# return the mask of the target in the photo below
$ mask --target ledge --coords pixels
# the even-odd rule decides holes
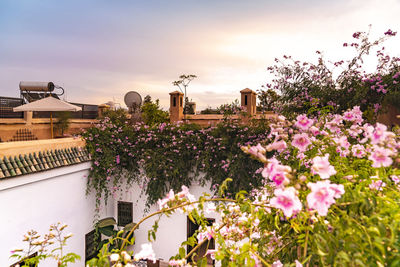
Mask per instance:
[[[12,156],[4,156],[0,161],[0,178],[10,178],[16,176],[25,176],[34,173],[41,172],[61,167],[63,167],[85,162],[90,161],[90,156],[86,149],[79,147],[72,147],[60,149],[55,149],[51,150],[38,147],[33,153],[15,154]]]
[[[0,158],[3,158],[5,156],[14,156],[22,154],[27,154],[42,151],[58,149],[63,149],[75,147],[85,147],[85,141],[80,138],[61,138],[59,139],[49,139],[28,141],[8,142],[0,143]]]
[[[17,179],[9,178],[0,179],[0,192],[17,187],[49,179],[53,179],[63,175],[66,173],[73,173],[88,169],[92,166],[90,162],[86,162],[82,163],[64,167],[61,172],[60,168],[56,169],[52,169],[47,171],[43,171],[38,173],[34,173],[22,176]]]
[[[5,124],[9,125],[18,124],[26,124],[26,120],[21,118],[17,119],[19,118],[1,118],[0,120],[0,124]]]
[[[96,119],[69,119],[69,122],[72,123],[96,123],[99,121]],[[50,118],[33,118],[32,120],[32,124],[50,124]],[[57,118],[53,118],[53,123],[59,122]]]

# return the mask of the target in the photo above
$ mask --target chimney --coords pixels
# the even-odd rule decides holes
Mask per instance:
[[[257,94],[255,92],[248,88],[246,88],[240,91],[241,95],[241,106],[244,107],[248,114],[251,115],[251,116],[256,114],[256,96]]]
[[[169,111],[170,115],[170,121],[171,123],[175,123],[179,121],[182,121],[184,117],[183,112],[183,96],[184,94],[178,91],[176,91],[169,93],[170,95],[170,107]]]

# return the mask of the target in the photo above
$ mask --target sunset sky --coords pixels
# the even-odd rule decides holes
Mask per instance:
[[[99,104],[112,100],[123,104],[124,93],[134,90],[143,96],[150,94],[153,99],[159,98],[164,109],[168,108],[169,92],[176,90],[172,84],[181,74],[194,74],[198,76],[191,84],[188,91],[189,98],[196,102],[199,109],[231,102],[239,96],[239,91],[247,87],[256,90],[271,79],[266,70],[275,58],[286,54],[300,60],[315,61],[315,50],[323,51],[328,59],[336,60],[350,56],[350,49],[343,48],[342,43],[351,41],[353,31],[368,31],[368,25],[372,23],[371,36],[380,36],[388,29],[400,31],[400,0],[338,0],[334,1],[300,0],[265,1],[249,0],[142,0],[71,0],[65,1],[43,0],[0,0],[0,96],[19,97],[19,81],[51,81],[66,88],[65,100],[74,102]],[[400,36],[396,36],[387,42],[386,46],[392,56],[400,56]]]

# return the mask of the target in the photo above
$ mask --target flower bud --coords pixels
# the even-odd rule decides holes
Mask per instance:
[[[121,253],[121,257],[122,256],[124,261],[127,262],[129,262],[131,260],[131,256],[125,251],[122,251]]]
[[[304,175],[301,175],[299,178],[299,179],[301,182],[305,182],[307,179],[308,178]]]
[[[115,254],[111,254],[110,256],[110,260],[113,262],[115,262],[119,260],[120,258],[119,254],[113,253]]]

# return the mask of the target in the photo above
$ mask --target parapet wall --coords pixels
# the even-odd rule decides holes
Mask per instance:
[[[0,142],[23,141],[30,140],[34,140],[51,139],[51,133],[50,118],[36,118],[28,120],[24,119],[8,119],[2,118],[0,121]],[[84,129],[91,127],[98,120],[90,119],[70,119],[70,124],[68,130],[63,134],[71,135],[80,133]],[[56,129],[57,119],[53,119],[53,123],[54,135],[55,137],[62,135]]]

